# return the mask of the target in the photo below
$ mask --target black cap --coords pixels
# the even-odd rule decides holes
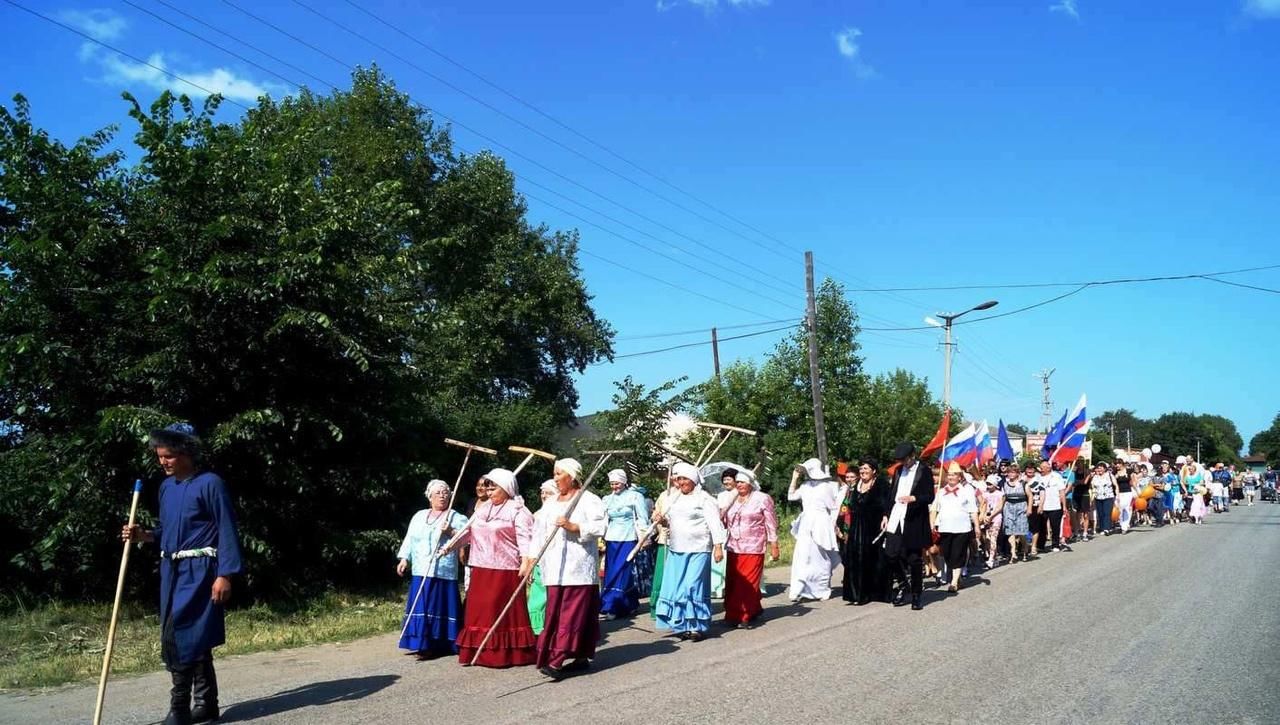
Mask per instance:
[[[898,444],[894,450],[892,456],[895,461],[901,461],[915,454],[916,452],[916,448],[914,444],[910,442],[905,441]]]

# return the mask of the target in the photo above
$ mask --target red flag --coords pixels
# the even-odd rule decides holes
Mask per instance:
[[[948,408],[945,413],[939,428],[935,435],[924,448],[919,457],[922,459],[935,452],[941,452],[946,444],[948,437],[948,433],[950,418],[950,411]]]

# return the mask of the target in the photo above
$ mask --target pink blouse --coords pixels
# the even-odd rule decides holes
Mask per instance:
[[[771,497],[759,491],[753,491],[745,503],[740,503],[735,495],[733,501],[724,512],[723,517],[728,533],[727,547],[730,551],[743,554],[764,554],[766,543],[777,542],[777,522],[774,503]]]
[[[519,570],[521,563],[521,557],[531,548],[535,526],[533,515],[521,504],[510,499],[497,506],[487,501],[476,508],[467,528],[459,537],[458,545],[470,543],[470,552],[467,564],[474,567],[503,570]]]

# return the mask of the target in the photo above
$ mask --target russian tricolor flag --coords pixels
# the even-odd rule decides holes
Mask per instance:
[[[978,427],[975,434],[977,454],[976,458],[979,465],[985,465],[991,461],[995,455],[992,445],[991,435],[987,421],[984,419]]]
[[[947,444],[943,452],[941,459],[943,465],[954,462],[963,467],[968,467],[973,465],[978,455],[976,439],[976,432],[974,424],[970,423],[967,427],[951,439]]]
[[[1051,462],[1058,461],[1066,463],[1073,462],[1078,457],[1085,442],[1091,426],[1086,413],[1086,396],[1083,395],[1075,408],[1068,416],[1062,430],[1061,441],[1051,457]]]

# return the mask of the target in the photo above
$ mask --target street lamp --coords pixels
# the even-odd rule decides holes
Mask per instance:
[[[936,327],[943,327],[945,332],[944,352],[945,356],[944,371],[944,410],[949,410],[951,379],[952,351],[953,344],[951,338],[952,325],[954,320],[970,312],[987,310],[996,306],[999,302],[995,300],[990,300],[958,313],[939,313],[934,317],[925,317],[924,322],[929,325]]]

